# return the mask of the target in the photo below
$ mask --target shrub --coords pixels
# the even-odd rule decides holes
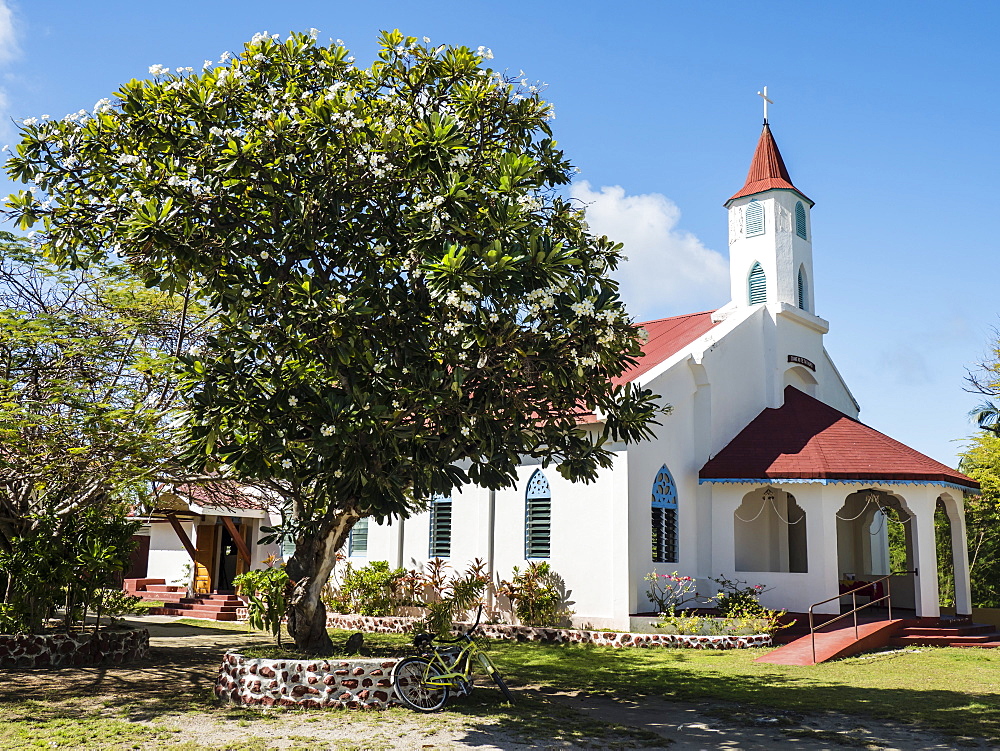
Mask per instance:
[[[673,615],[678,606],[696,597],[696,582],[691,576],[680,576],[676,570],[671,574],[659,574],[654,571],[643,577],[651,584],[645,595],[655,607],[657,613]]]
[[[714,598],[709,598],[709,602],[714,602],[719,615],[725,618],[740,620],[760,620],[766,629],[760,633],[772,633],[793,623],[782,624],[780,620],[787,612],[783,610],[778,611],[766,609],[760,602],[760,595],[769,590],[762,585],[749,585],[747,581],[729,579],[721,575],[711,580],[719,584],[720,590]]]
[[[289,579],[283,565],[270,565],[268,568],[246,572],[235,577],[233,582],[239,594],[248,598],[248,625],[255,629],[269,632],[276,638],[277,646],[281,647],[281,624],[288,607],[288,587]],[[273,557],[265,563],[274,564]]]
[[[564,603],[562,578],[555,573],[547,562],[531,562],[522,573],[515,565],[511,581],[501,581],[498,592],[508,598],[513,605],[516,616],[523,625],[536,626],[556,626],[571,616],[573,612],[567,609]]]
[[[354,569],[349,561],[346,565],[340,584],[329,593],[327,603],[332,609],[342,613],[354,613],[366,616],[391,616],[400,603],[401,584],[406,574],[403,568],[391,569],[387,561],[373,561],[366,566]]]
[[[414,624],[415,632],[428,631],[439,634],[447,634],[451,632],[455,618],[480,604],[484,593],[490,581],[484,561],[476,558],[462,574],[456,574],[450,577],[446,574],[447,564],[441,559],[436,558],[428,562],[425,574],[412,572],[410,579],[413,593],[418,601],[422,599],[422,603],[427,609],[427,614],[423,620]]]

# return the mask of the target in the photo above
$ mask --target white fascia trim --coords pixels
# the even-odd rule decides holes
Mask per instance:
[[[776,315],[796,322],[821,334],[825,334],[829,332],[829,322],[809,312],[784,302],[782,302],[777,305]]]
[[[954,483],[943,481],[900,480],[890,480],[873,478],[851,479],[806,478],[699,478],[699,484],[746,484],[750,485],[801,484],[811,484],[830,485],[839,484],[864,486],[881,485],[905,485],[938,486],[960,490],[964,492],[974,492],[975,489]]]
[[[732,331],[753,315],[761,312],[765,306],[761,305],[752,307],[742,308],[730,315],[723,321],[715,326],[704,335],[682,348],[635,380],[636,385],[644,387],[674,366],[690,357],[700,364],[706,351],[713,347]]]
[[[841,384],[857,410],[860,418],[861,407],[843,378],[824,345],[823,349],[823,353],[829,365]]]

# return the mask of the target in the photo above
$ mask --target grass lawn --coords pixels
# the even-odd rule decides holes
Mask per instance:
[[[727,651],[615,649],[580,645],[557,646],[495,642],[490,649],[499,667],[516,683],[557,690],[621,696],[623,685],[636,695],[692,701],[719,700],[753,706],[818,713],[830,710],[852,715],[919,723],[955,735],[973,735],[1000,741],[1000,650],[982,649],[932,648],[845,659],[808,667],[757,664],[752,661],[768,650],[731,650]]]
[[[600,720],[578,711],[548,692],[572,692],[642,701],[643,696],[694,702],[703,713],[752,728],[748,720],[772,710],[816,717],[833,710],[863,722],[866,717],[916,723],[930,729],[1000,741],[1000,650],[921,649],[798,668],[753,663],[762,650],[709,651],[620,649],[493,642],[488,651],[515,689],[535,688],[514,706],[507,705],[487,680],[469,698],[449,704],[446,711],[429,716],[398,709],[381,712],[328,712],[235,707],[217,704],[211,692],[222,651],[229,645],[247,651],[272,652],[265,639],[248,639],[245,625],[187,619],[160,627],[162,633],[179,632],[168,646],[155,647],[148,659],[136,665],[7,673],[0,683],[0,748],[170,748],[185,751],[228,749],[252,751],[275,748],[365,750],[493,744],[507,749],[514,744],[615,748],[662,746],[670,741],[645,729],[618,726],[614,715]],[[409,636],[366,634],[366,642],[374,651],[396,649],[409,643]],[[342,645],[351,632],[331,631],[335,645]],[[193,631],[206,641],[183,643]]]

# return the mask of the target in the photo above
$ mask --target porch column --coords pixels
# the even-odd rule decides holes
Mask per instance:
[[[810,604],[837,595],[839,591],[839,577],[837,513],[850,490],[845,490],[845,486],[840,484],[817,485],[811,494],[818,502],[812,507],[806,507],[806,513],[809,577],[815,588],[810,594]],[[815,613],[839,614],[840,610],[839,598],[816,607]]]
[[[970,572],[967,545],[967,533],[964,509],[964,499],[960,496],[956,499],[949,493],[943,493],[941,498],[950,522],[954,576],[955,598],[955,615],[972,615]]]
[[[937,496],[935,489],[924,487],[915,487],[911,490],[907,490],[905,499],[906,507],[912,512],[911,521],[911,532],[914,550],[914,563],[918,573],[915,578],[916,612],[917,617],[940,617],[940,612],[934,519]]]

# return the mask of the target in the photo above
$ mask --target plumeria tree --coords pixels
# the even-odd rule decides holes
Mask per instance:
[[[150,80],[132,80],[93,109],[58,121],[26,121],[8,173],[32,186],[8,199],[9,210],[58,263],[79,267],[110,256],[125,259],[150,284],[175,293],[194,283],[216,315],[214,332],[202,350],[180,356],[188,402],[186,460],[194,469],[213,469],[267,485],[284,500],[287,518],[282,531],[297,542],[287,570],[293,584],[288,627],[299,648],[321,651],[329,646],[320,591],[353,524],[361,517],[406,517],[435,495],[469,483],[495,488],[511,485],[521,456],[540,457],[572,480],[592,480],[611,460],[610,442],[647,438],[660,407],[653,394],[613,382],[640,354],[641,341],[608,275],[620,261],[619,245],[589,234],[582,210],[559,196],[574,170],[551,137],[552,107],[530,81],[491,70],[489,50],[435,45],[393,31],[382,34],[377,61],[359,68],[343,44],[318,45],[315,32],[286,38],[258,34],[237,54],[195,70],[152,67]]]

